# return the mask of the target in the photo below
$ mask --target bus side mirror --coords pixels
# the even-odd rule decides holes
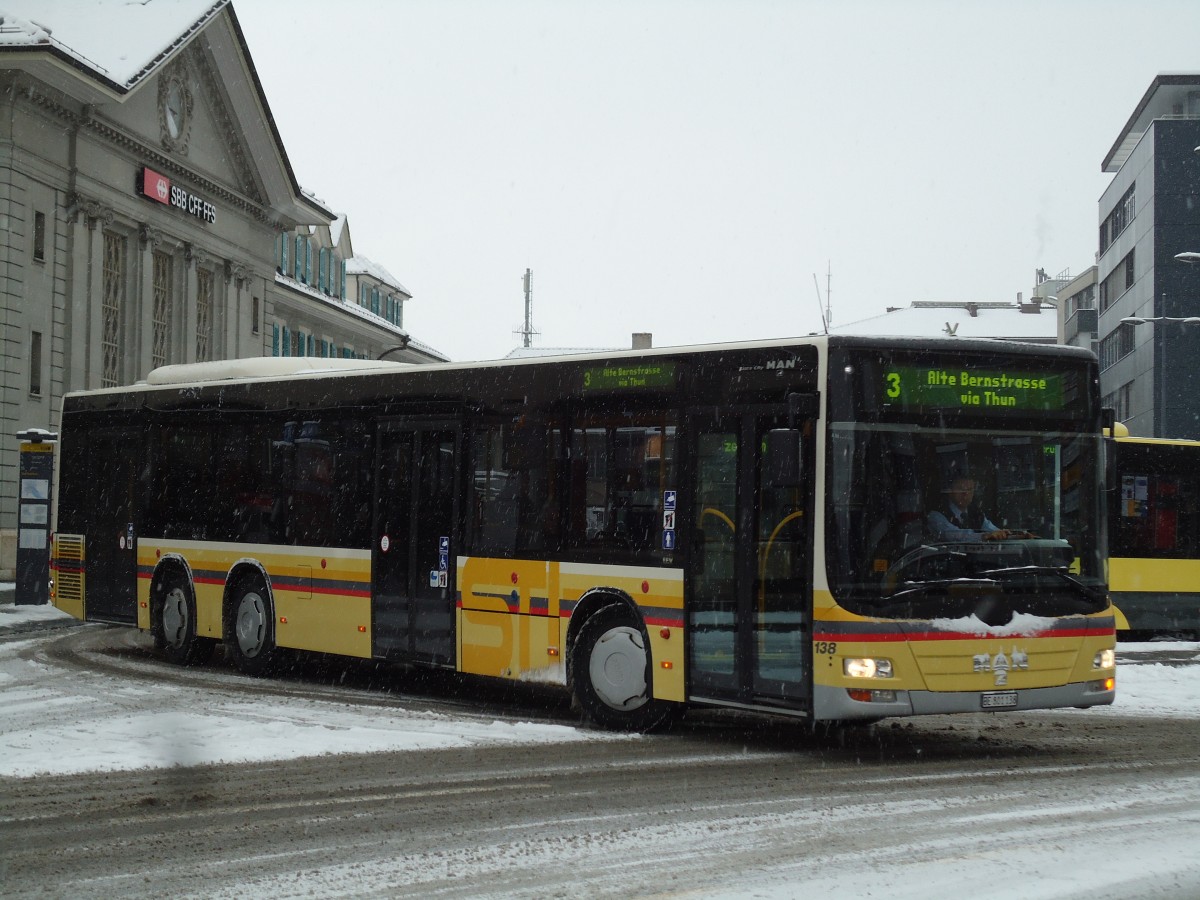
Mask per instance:
[[[766,435],[765,473],[767,483],[773,487],[799,487],[802,482],[802,448],[801,431],[794,429],[772,429]]]

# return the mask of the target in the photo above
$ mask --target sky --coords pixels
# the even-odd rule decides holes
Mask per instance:
[[[1053,1],[996,3],[771,0],[612,0],[608,2],[429,0],[341,0],[333,17],[325,0],[234,0],[234,8],[300,185],[349,220],[355,250],[385,267],[413,293],[404,324],[414,336],[458,360],[501,356],[521,343],[524,271],[532,269],[534,347],[626,347],[634,332],[652,332],[655,346],[791,336],[818,331],[827,292],[836,326],[919,301],[1011,301],[1032,291],[1036,271],[1080,273],[1095,261],[1104,157],[1157,73],[1200,71],[1194,3],[1172,0],[1130,3]]]

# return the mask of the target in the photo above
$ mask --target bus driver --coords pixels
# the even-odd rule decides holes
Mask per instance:
[[[997,526],[989,520],[978,505],[973,504],[976,484],[972,478],[960,475],[954,478],[949,487],[943,491],[944,498],[943,509],[931,511],[927,517],[928,528],[935,539],[948,542],[977,542],[983,540],[1002,540],[1010,536],[1010,532]]]

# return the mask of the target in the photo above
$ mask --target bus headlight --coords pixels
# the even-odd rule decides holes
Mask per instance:
[[[1102,669],[1113,668],[1115,665],[1115,649],[1104,649],[1096,653],[1093,662],[1093,668]]]
[[[889,678],[893,677],[892,663],[890,659],[862,658],[848,658],[843,660],[843,669],[846,676],[853,678]]]

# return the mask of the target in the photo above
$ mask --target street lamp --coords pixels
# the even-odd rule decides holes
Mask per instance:
[[[1200,317],[1196,316],[1182,317],[1157,316],[1155,317],[1125,317],[1120,320],[1121,323],[1135,326],[1150,323],[1177,323],[1187,325],[1191,325],[1200,324]]]

